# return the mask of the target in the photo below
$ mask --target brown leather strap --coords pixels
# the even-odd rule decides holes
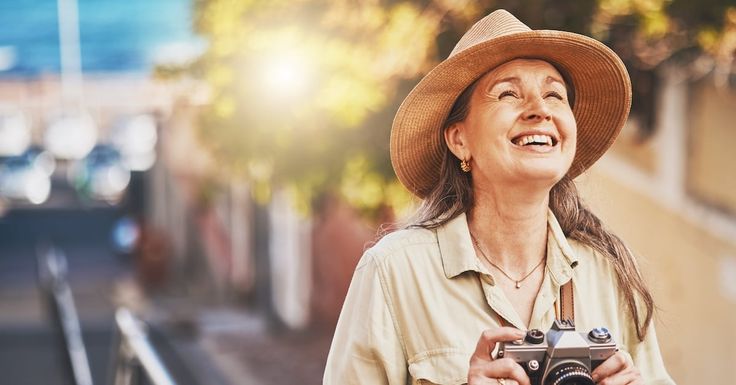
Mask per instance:
[[[575,321],[574,312],[574,304],[573,283],[572,279],[560,287],[560,319],[564,320],[568,320]]]

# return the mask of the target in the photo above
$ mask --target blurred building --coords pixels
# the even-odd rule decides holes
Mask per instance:
[[[657,93],[654,127],[650,135],[642,135],[636,117],[631,120],[611,151],[586,175],[578,179],[578,184],[592,207],[638,256],[646,280],[652,288],[658,309],[655,315],[658,336],[667,368],[679,384],[723,383],[725,370],[736,361],[736,332],[732,327],[736,322],[736,171],[736,153],[730,148],[736,139],[736,87],[718,86],[711,75],[695,80],[681,69],[670,68],[660,74],[660,88]]]

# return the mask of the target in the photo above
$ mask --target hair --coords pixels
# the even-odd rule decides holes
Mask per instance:
[[[645,338],[654,310],[654,301],[639,271],[633,254],[618,237],[606,228],[601,221],[582,201],[572,180],[565,175],[551,190],[549,200],[549,207],[556,217],[566,237],[576,240],[596,250],[611,262],[616,273],[617,282],[636,327],[637,337],[641,342]],[[458,160],[449,150],[447,146],[443,146],[443,159],[438,183],[427,195],[407,227],[417,227],[432,229],[439,227],[461,214],[466,212],[474,205],[471,174],[462,172],[458,164]],[[465,119],[470,109],[470,98],[478,83],[477,79],[459,95],[441,130],[437,134],[441,136],[441,143],[444,143],[444,131],[452,125]],[[642,315],[637,304],[637,296],[644,306]]]

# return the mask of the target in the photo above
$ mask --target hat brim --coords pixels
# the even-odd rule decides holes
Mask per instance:
[[[394,120],[391,132],[390,148],[392,165],[400,181],[410,191],[421,198],[425,198],[437,183],[442,162],[444,141],[439,133],[457,97],[473,82],[492,69],[511,60],[521,58],[532,58],[548,61],[563,71],[575,90],[575,101],[572,109],[577,123],[577,151],[567,176],[574,178],[588,168],[604,154],[614,141],[627,119],[631,103],[631,85],[628,73],[620,58],[609,48],[596,40],[586,36],[568,32],[545,30],[532,30],[503,36],[472,46],[441,62],[422,79],[408,95],[399,108]]]

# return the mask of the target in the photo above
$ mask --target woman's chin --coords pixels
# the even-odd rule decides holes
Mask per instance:
[[[533,169],[525,170],[516,174],[516,182],[526,184],[537,186],[547,186],[550,188],[553,186],[563,178],[567,170],[563,170],[555,168],[535,168]]]

